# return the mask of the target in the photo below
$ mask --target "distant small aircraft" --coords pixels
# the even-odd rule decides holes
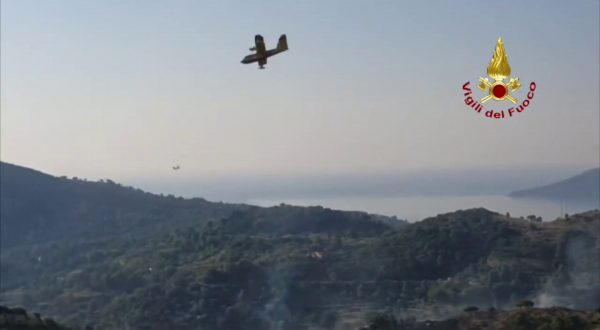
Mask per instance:
[[[260,35],[255,35],[255,46],[249,49],[252,51],[256,51],[256,53],[248,55],[240,62],[246,64],[258,62],[259,66],[259,69],[264,69],[264,66],[267,62],[267,58],[285,51],[288,50],[287,39],[285,34],[280,36],[276,49],[266,50],[266,49],[263,37]]]
[[[171,168],[174,170],[179,170],[180,168],[180,166],[178,165],[174,166]]]

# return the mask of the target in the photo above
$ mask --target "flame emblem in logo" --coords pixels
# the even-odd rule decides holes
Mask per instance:
[[[495,81],[491,82],[488,78],[480,78],[479,81],[478,88],[489,93],[479,101],[483,104],[491,99],[499,101],[506,99],[517,104],[517,100],[509,94],[509,90],[513,92],[517,90],[521,87],[518,77],[510,78],[509,82],[505,84],[504,79],[510,76],[511,70],[501,37],[497,41],[493,56],[487,68],[487,74]]]

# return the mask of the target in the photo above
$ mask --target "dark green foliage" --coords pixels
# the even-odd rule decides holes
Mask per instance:
[[[2,250],[2,299],[24,304],[46,303],[41,311],[45,314],[62,315],[61,319],[75,324],[82,320],[89,321],[101,328],[129,324],[138,329],[155,327],[185,329],[228,329],[245,323],[251,329],[301,328],[308,323],[326,328],[333,323],[344,322],[343,311],[358,305],[365,311],[386,307],[404,308],[424,304],[479,304],[482,300],[502,302],[529,296],[544,284],[547,276],[556,271],[555,263],[568,265],[567,254],[559,251],[572,237],[579,238],[583,236],[555,229],[596,223],[585,219],[600,219],[574,216],[570,223],[548,224],[553,234],[529,231],[527,222],[505,218],[485,210],[462,211],[436,217],[398,229],[386,229],[380,234],[381,226],[365,217],[362,225],[374,230],[356,231],[354,237],[345,234],[351,225],[345,226],[341,233],[316,231],[314,225],[298,233],[284,220],[279,227],[276,220],[287,206],[261,210],[260,220],[271,228],[253,226],[245,232],[239,232],[238,217],[246,217],[241,213],[231,215],[229,221],[209,223],[196,227],[175,229],[156,236],[103,238],[86,242],[63,241],[28,247],[15,247]],[[305,211],[308,217],[322,211],[317,209]],[[522,318],[514,322],[516,327],[528,320]],[[355,215],[350,213],[348,223],[353,224]],[[295,222],[304,221],[296,215]]]
[[[386,270],[383,275],[386,279],[420,279],[431,280],[450,277],[463,270],[469,265],[490,253],[492,249],[496,248],[500,240],[510,240],[514,238],[520,238],[520,233],[507,222],[494,220],[497,214],[489,211],[473,209],[466,211],[460,211],[452,214],[426,219],[392,235],[384,237],[377,248],[380,253],[396,261],[392,268]]]
[[[398,321],[395,317],[390,315],[384,314],[376,314],[369,317],[369,325],[367,329],[372,330],[396,330],[400,329]]]
[[[101,328],[166,329],[305,329],[311,326],[332,329],[366,312],[387,309],[426,308],[437,305],[493,304],[498,307],[532,297],[547,284],[567,289],[577,273],[595,258],[594,248],[599,236],[600,213],[592,212],[549,223],[536,223],[510,218],[482,209],[453,212],[408,225],[402,222],[389,226],[390,219],[358,212],[335,211],[320,207],[303,208],[284,205],[268,208],[229,205],[157,196],[128,190],[112,182],[96,183],[68,180],[59,184],[41,173],[33,182],[52,181],[45,193],[53,195],[36,210],[23,206],[37,203],[33,197],[44,199],[20,185],[3,185],[2,203],[22,202],[7,209],[7,228],[3,212],[3,234],[7,237],[30,237],[36,244],[9,244],[2,249],[0,299],[57,317],[61,322],[70,324],[91,323]],[[44,216],[53,225],[35,233],[36,214]],[[585,293],[576,292],[582,303],[600,295],[600,286]],[[397,325],[401,329],[409,329],[403,320],[382,318],[377,324]],[[15,217],[23,217],[33,231],[23,231]],[[82,188],[81,192],[57,192],[56,187]],[[523,316],[513,324],[518,327],[534,319]],[[116,227],[91,235],[95,229],[117,223]],[[577,325],[577,319],[561,320],[570,324]],[[153,226],[141,219],[157,219]],[[109,198],[101,194],[117,194],[119,198]],[[88,205],[85,212],[77,214],[83,205]],[[487,312],[473,311],[468,316]]]
[[[50,318],[41,318],[40,314],[36,313],[30,316],[24,308],[11,308],[0,305],[0,329],[15,330],[77,330],[72,328],[62,325]]]
[[[321,233],[332,235],[342,233],[348,236],[381,234],[390,228],[383,223],[373,220],[373,216],[362,212],[352,212],[332,210],[321,207],[301,207],[282,205],[277,207],[265,208],[255,207],[245,211],[238,211],[221,221],[228,234],[253,233],[264,233],[280,235],[285,234],[298,234]]]
[[[390,329],[415,330],[456,330],[489,329],[524,330],[536,329],[537,330],[590,330],[597,329],[600,324],[600,317],[590,312],[571,310],[564,308],[559,308],[533,309],[520,309],[507,311],[497,310],[482,312],[475,311],[463,314],[457,317],[439,321],[405,322],[401,319],[397,328]],[[385,314],[377,316],[381,320],[387,320],[394,317]],[[377,323],[371,323],[371,327],[364,327],[360,330],[367,330]],[[385,322],[379,321],[378,324],[386,324]],[[381,329],[388,329],[384,327]]]
[[[530,300],[524,300],[519,302],[515,305],[518,307],[533,307],[535,303]]]
[[[520,312],[515,315],[508,323],[508,329],[511,330],[528,330],[533,328],[533,323],[529,318],[528,314],[525,312]]]

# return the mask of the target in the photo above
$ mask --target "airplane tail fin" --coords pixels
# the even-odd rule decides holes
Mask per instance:
[[[279,51],[283,51],[288,50],[287,38],[285,34],[284,34],[280,36],[277,46],[277,48]]]

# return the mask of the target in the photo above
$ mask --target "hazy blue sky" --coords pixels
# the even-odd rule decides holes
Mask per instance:
[[[441,168],[562,166],[597,167],[600,158],[599,99],[599,1],[284,1],[280,0],[260,1],[51,1],[3,0],[1,10],[1,159],[53,173],[100,178],[170,177],[173,164],[181,164],[180,176],[375,172]],[[484,76],[498,36],[503,38],[514,76],[519,76],[525,87],[514,95],[522,100],[528,83],[533,80],[539,85],[532,104],[516,118],[494,121],[472,112],[464,105],[461,84]],[[257,32],[264,36],[268,48],[275,46],[279,34],[287,32],[290,51],[270,59],[266,70],[258,70],[256,65],[240,65]]]

